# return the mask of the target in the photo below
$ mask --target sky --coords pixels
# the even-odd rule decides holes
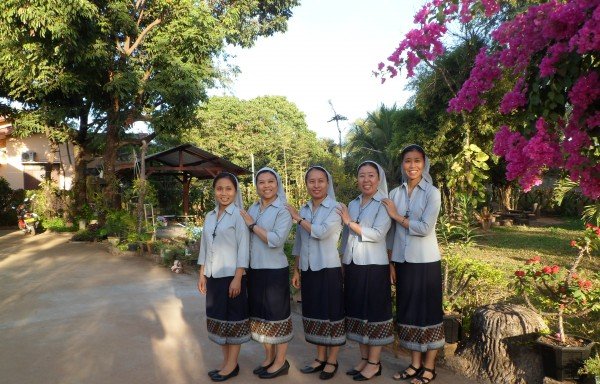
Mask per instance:
[[[320,137],[331,138],[338,142],[338,130],[335,122],[328,122],[334,115],[329,103],[331,99],[337,113],[349,119],[340,123],[343,137],[354,121],[377,109],[382,104],[403,106],[411,93],[405,90],[405,72],[383,84],[372,73],[394,50],[405,33],[412,29],[412,17],[425,1],[419,0],[302,0],[289,21],[287,32],[259,39],[251,49],[230,49],[229,53],[235,56],[230,62],[238,66],[241,72],[227,90],[217,90],[210,93],[214,95],[232,95],[245,99],[268,95],[285,96],[305,114],[308,127]]]

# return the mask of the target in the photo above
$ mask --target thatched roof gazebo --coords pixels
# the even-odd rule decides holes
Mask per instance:
[[[148,178],[154,175],[172,175],[182,184],[183,188],[182,202],[184,215],[189,215],[189,193],[191,180],[194,178],[201,180],[214,178],[217,174],[224,171],[237,175],[249,174],[250,171],[211,153],[203,150],[191,144],[187,143],[169,149],[149,156],[145,158],[145,173]],[[118,173],[123,174],[133,173],[135,165],[130,163],[119,166]]]

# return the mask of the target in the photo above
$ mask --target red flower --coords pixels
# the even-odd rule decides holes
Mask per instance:
[[[588,223],[586,223],[585,226],[587,228],[591,228],[594,226],[592,224]]]
[[[580,288],[587,291],[591,289],[592,287],[592,282],[589,280],[582,280],[578,282]]]
[[[524,277],[525,276],[525,272],[521,270],[517,270],[516,272],[515,270],[515,275],[520,278]]]
[[[560,269],[560,267],[556,265],[553,265],[552,268],[551,273],[554,274],[558,273]]]
[[[542,269],[542,272],[546,274],[551,274],[552,272],[552,267],[548,266],[544,266]]]
[[[578,275],[575,273],[574,272],[571,276],[573,280],[574,279],[577,280],[578,279]]]
[[[540,262],[541,261],[541,257],[539,256],[534,256],[534,257],[526,261],[526,264],[535,264]]]
[[[535,274],[536,277],[541,275],[543,273],[540,271],[536,271]]]
[[[577,242],[575,240],[571,240],[570,245],[572,246],[570,247],[575,247],[577,246]]]
[[[596,234],[596,235],[600,236],[600,228],[596,228],[595,232]]]

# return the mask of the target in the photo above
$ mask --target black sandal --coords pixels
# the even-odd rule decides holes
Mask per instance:
[[[319,363],[319,365],[315,367],[308,365],[299,370],[301,371],[300,372],[307,374],[318,372],[323,370],[327,362],[316,359],[314,360]]]
[[[431,369],[424,367],[423,366],[420,375],[415,379],[418,380],[420,384],[425,384],[429,383],[435,379],[437,375],[435,371],[435,369]],[[432,378],[428,378],[423,376],[424,372],[428,372],[432,374]]]
[[[379,366],[378,370],[373,376],[369,377],[364,376],[361,372],[360,372],[352,378],[355,381],[366,381],[376,376],[380,376],[382,373],[382,369],[381,362],[374,363],[370,361],[367,361],[367,364]]]
[[[397,372],[392,378],[396,381],[403,380],[411,379],[417,377],[421,374],[423,367],[418,367],[420,368],[414,367],[411,363],[405,370],[401,372]],[[411,370],[415,371],[412,375],[407,372],[408,369],[413,369]]]
[[[361,372],[360,371],[353,368],[350,370],[346,371],[346,374],[352,376],[354,376]],[[361,357],[361,360],[366,361],[368,361],[368,358]]]
[[[322,380],[328,380],[332,378],[336,373],[338,369],[338,362],[335,363],[325,362],[325,365],[330,365],[334,367],[334,370],[331,372],[327,372],[323,370],[320,372],[319,377]]]

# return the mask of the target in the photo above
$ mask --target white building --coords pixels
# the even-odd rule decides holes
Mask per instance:
[[[19,138],[12,135],[13,127],[10,121],[0,116],[0,176],[8,181],[12,189],[23,189],[27,190],[36,189],[41,181],[50,178],[56,181],[61,189],[71,189],[75,161],[72,143],[60,144],[53,147],[47,137],[43,134],[34,134],[25,138]]]

